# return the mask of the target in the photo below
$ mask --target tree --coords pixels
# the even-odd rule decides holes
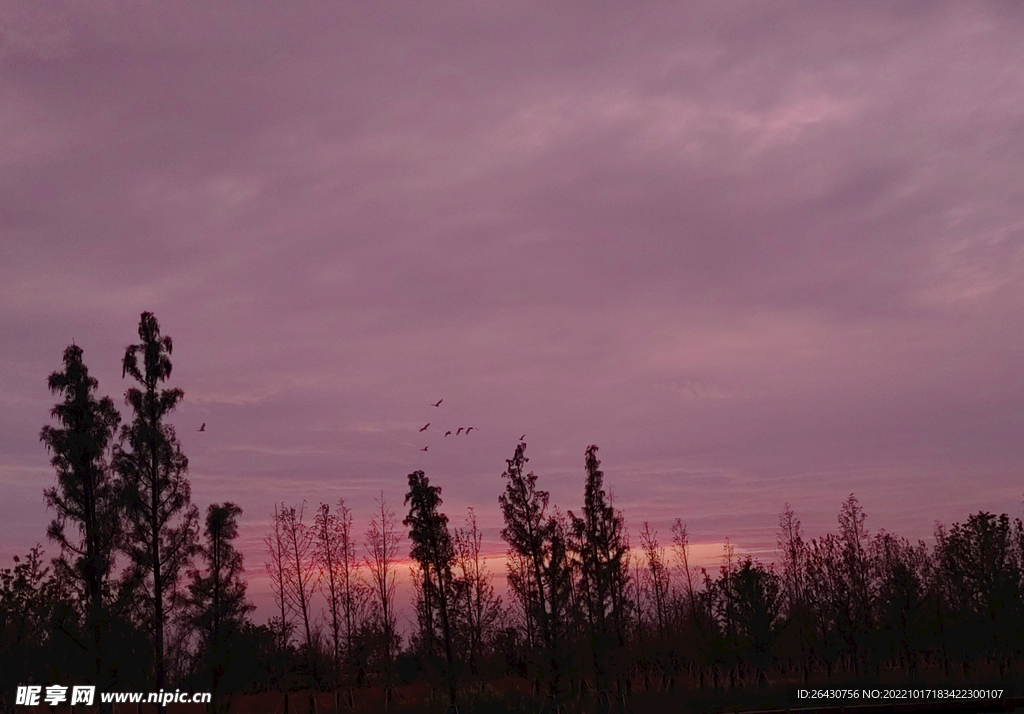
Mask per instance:
[[[566,648],[562,643],[567,639],[574,600],[573,565],[571,558],[572,535],[566,515],[555,506],[545,525],[546,540],[545,545],[546,556],[544,566],[541,570],[544,590],[547,594],[549,607],[548,616],[551,641],[548,646],[551,665],[556,675],[552,678],[555,695],[555,710],[562,708],[560,700],[560,678],[566,664]]]
[[[395,563],[397,559],[400,537],[394,512],[387,506],[383,491],[377,500],[378,509],[372,519],[366,535],[366,548],[368,553],[366,564],[370,577],[376,607],[375,622],[384,667],[385,683],[385,708],[389,702],[392,695],[394,661],[396,646],[396,615],[394,611],[394,601],[396,581]]]
[[[242,554],[232,545],[238,534],[237,520],[243,510],[232,502],[208,506],[203,541],[197,551],[204,562],[205,570],[191,569],[187,600],[187,616],[191,624],[199,631],[201,638],[201,650],[211,673],[213,695],[217,697],[228,658],[227,641],[240,631],[246,615],[255,608],[247,602]]]
[[[777,547],[782,556],[783,566],[782,577],[787,603],[791,609],[803,599],[803,591],[804,561],[806,557],[806,546],[803,540],[800,521],[795,515],[789,503],[785,503],[783,512],[779,516],[779,529],[777,533]]]
[[[405,504],[409,506],[409,512],[403,523],[409,530],[409,539],[412,545],[410,555],[418,563],[423,575],[424,602],[428,610],[436,607],[440,618],[450,705],[453,709],[457,703],[457,685],[452,649],[452,604],[455,597],[455,592],[452,568],[456,557],[454,545],[447,526],[447,516],[438,510],[441,503],[440,487],[430,485],[429,480],[420,469],[408,475],[409,490],[405,498]]]
[[[928,554],[923,542],[916,548],[907,541],[888,533],[878,533],[872,543],[871,559],[874,579],[878,584],[878,592],[875,602],[877,613],[876,621],[886,625],[876,630],[876,642],[890,659],[902,661],[909,675],[916,676],[918,655],[921,645],[920,632],[925,629],[924,622],[926,601],[925,582]]]
[[[1024,524],[1019,520],[1011,521],[1007,513],[999,516],[985,512],[980,512],[969,517],[965,524],[954,523],[938,546],[940,571],[956,624],[954,631],[965,672],[973,657],[990,657],[996,661],[1003,674],[1015,643],[1019,642],[1023,629],[1020,624],[1024,616],[1024,593],[1022,589],[1022,553],[1017,545],[1024,543]]]
[[[287,561],[287,550],[284,538],[283,523],[283,513],[275,504],[272,516],[272,532],[265,536],[264,541],[268,552],[269,560],[265,562],[265,568],[270,578],[271,586],[280,614],[272,624],[277,625],[275,632],[278,639],[278,647],[282,650],[287,649],[291,631],[293,627],[288,615],[287,602],[285,593],[286,587],[285,565]]]
[[[689,621],[696,630],[696,652],[700,687],[703,691],[705,684],[705,669],[711,666],[713,657],[712,638],[712,623],[701,606],[695,578],[698,572],[696,566],[690,566],[690,554],[689,535],[686,525],[678,517],[672,524],[672,540],[678,577],[682,580],[683,592],[677,604],[680,622]],[[712,668],[713,677],[717,677],[717,670]]]
[[[586,480],[582,518],[569,513],[578,550],[577,556],[585,602],[588,611],[595,670],[598,689],[606,692],[609,687],[609,656],[624,645],[624,626],[627,607],[628,559],[628,546],[622,513],[613,507],[603,487],[603,476],[597,456],[598,446],[592,445],[587,448],[585,456]]]
[[[348,668],[353,667],[356,650],[354,645],[360,624],[365,596],[365,587],[359,576],[351,510],[346,507],[344,499],[339,499],[336,512],[331,512],[329,504],[321,503],[314,525],[316,536],[315,555],[318,566],[322,573],[321,582],[328,601],[328,610],[330,614],[335,674],[337,680],[340,676],[343,658]],[[351,689],[349,695],[349,705],[353,705]]]
[[[80,586],[86,610],[86,627],[91,640],[95,680],[102,688],[106,688],[107,676],[104,667],[103,636],[106,622],[104,602],[113,565],[117,539],[120,535],[121,503],[116,482],[109,466],[108,457],[121,418],[110,397],[96,398],[97,380],[91,376],[82,360],[83,350],[75,344],[66,348],[63,356],[64,370],[51,373],[47,383],[51,392],[64,398],[52,408],[51,415],[61,426],[43,426],[40,437],[51,456],[51,463],[57,473],[57,486],[44,491],[45,503],[57,513],[47,530],[48,537],[61,546],[61,556],[54,560],[55,567]],[[68,524],[76,531],[76,535],[68,534]]]
[[[115,451],[113,464],[122,481],[126,497],[124,550],[130,561],[126,580],[133,585],[141,617],[152,638],[157,689],[165,686],[165,626],[175,606],[180,577],[195,551],[198,534],[198,509],[191,503],[189,482],[186,477],[188,461],[182,452],[173,427],[165,421],[185,395],[181,389],[162,389],[161,384],[171,377],[172,340],[162,334],[153,313],[143,312],[138,331],[141,342],[128,346],[122,363],[124,376],[131,376],[140,386],[127,389],[125,399],[132,412],[132,421],[121,429],[121,444]]]
[[[670,575],[666,565],[664,549],[659,543],[656,529],[652,531],[648,523],[644,522],[640,538],[641,544],[646,560],[651,596],[654,602],[659,639],[666,635],[667,612],[670,583]]]
[[[307,665],[312,665],[313,643],[312,629],[310,624],[312,599],[313,594],[318,584],[318,573],[315,566],[314,553],[315,532],[303,522],[305,501],[299,506],[286,507],[282,503],[281,514],[282,538],[285,546],[284,575],[283,588],[285,599],[292,611],[301,618],[304,629]]]
[[[24,557],[14,556],[15,567],[0,569],[0,688],[0,704],[6,704],[5,710],[14,711],[13,703],[5,699],[19,685],[32,682],[45,682],[62,670],[75,669],[73,661],[68,661],[79,649],[76,645],[74,621],[68,622],[72,607],[72,594],[65,579],[45,565],[41,546],[35,545]]]
[[[843,561],[843,546],[836,534],[827,534],[821,538],[812,540],[807,550],[805,586],[805,593],[814,622],[814,645],[818,658],[824,662],[826,667],[826,676],[830,680],[840,653],[840,640],[846,640],[848,648],[851,619],[851,608],[850,595],[846,582]]]
[[[316,515],[314,525],[315,542],[314,553],[316,565],[322,574],[321,581],[328,604],[328,611],[331,617],[332,657],[335,680],[339,677],[340,663],[341,615],[342,616],[340,564],[341,556],[341,547],[339,535],[339,518],[337,514],[330,513],[330,504],[321,503]]]
[[[539,634],[545,647],[550,647],[553,642],[549,625],[548,606],[544,585],[545,550],[548,533],[547,513],[549,494],[537,488],[537,474],[531,471],[527,474],[523,472],[527,461],[525,444],[519,444],[512,458],[507,461],[508,468],[501,476],[506,479],[505,492],[497,498],[506,522],[501,536],[509,546],[509,562],[518,564],[519,568],[509,571],[509,581],[513,591],[521,597],[524,616],[532,623],[531,629]]]
[[[725,596],[731,605],[732,619],[735,624],[737,653],[756,671],[758,684],[767,683],[767,671],[772,659],[772,648],[781,611],[780,588],[779,576],[747,556],[736,569],[729,574]]]
[[[845,597],[849,607],[844,608],[843,622],[847,640],[858,674],[867,655],[867,644],[873,630],[872,611],[874,606],[868,552],[869,537],[865,526],[866,516],[856,497],[851,493],[842,505],[838,518],[842,548],[842,571],[846,589]]]
[[[496,594],[491,573],[487,569],[482,554],[482,534],[478,527],[474,510],[469,507],[465,527],[456,529],[454,539],[456,551],[455,567],[457,574],[456,580],[458,597],[456,605],[456,617],[464,629],[471,672],[479,674],[479,663],[484,646],[494,637],[505,612],[501,597]]]
[[[537,488],[537,473],[524,473],[526,444],[518,444],[512,458],[506,461],[507,469],[501,476],[506,479],[505,491],[497,498],[506,522],[501,536],[509,546],[509,586],[521,599],[523,612],[528,622],[527,627],[538,634],[549,662],[548,675],[549,694],[557,709],[560,704],[561,672],[559,666],[559,616],[564,610],[568,589],[566,561],[566,540],[557,519],[547,516],[549,494]]]
[[[787,638],[791,649],[796,652],[795,656],[798,660],[803,681],[808,681],[810,665],[809,658],[813,635],[813,618],[808,604],[805,581],[806,577],[807,546],[803,539],[801,523],[787,502],[779,518],[779,529],[777,533],[777,547],[782,556],[782,571],[781,576],[786,614],[780,637]]]

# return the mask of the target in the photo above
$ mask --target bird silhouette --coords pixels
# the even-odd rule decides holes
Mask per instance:
[[[468,433],[474,429],[476,428],[474,427],[469,427],[466,429],[466,433],[468,436]]]
[[[519,439],[519,441],[524,441],[526,436],[524,433]]]
[[[432,403],[432,406],[437,407],[439,407],[443,399],[441,399],[436,403]]]
[[[430,425],[430,423],[428,423],[421,428],[418,430],[421,432],[425,431]]]
[[[449,429],[445,434],[444,436],[446,437],[452,434],[452,433]]]
[[[428,451],[428,446],[427,448],[426,446],[422,448],[421,451],[426,452]]]
[[[200,432],[204,432],[206,426],[205,421],[197,431]]]
[[[464,428],[463,427],[459,427],[456,433],[456,435],[460,435],[462,432]]]

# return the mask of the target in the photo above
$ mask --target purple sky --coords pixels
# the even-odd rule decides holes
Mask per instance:
[[[1024,464],[1024,11],[1016,4],[767,3],[533,4],[339,3],[288,9],[276,3],[0,0],[0,565],[45,537],[43,490],[55,481],[38,436],[54,401],[44,382],[73,338],[105,394],[124,395],[119,362],[144,310],[152,310],[175,343],[173,383],[187,394],[174,419],[190,462],[193,497],[200,507],[229,498],[244,507],[242,539],[250,571],[262,573],[262,539],[274,501],[349,501],[362,532],[380,488],[399,511],[407,473],[421,467],[438,486],[454,523],[473,505],[493,549],[498,549],[500,474],[524,431],[532,467],[561,509],[579,508],[586,445],[598,443],[608,482],[634,533],[645,519],[666,535],[675,516],[687,522],[694,540],[756,551],[773,546],[778,512],[790,501],[811,536],[833,528],[841,500],[855,491],[868,513],[868,525],[916,538],[979,509],[1020,515]],[[478,426],[469,437],[441,437],[445,428]]]

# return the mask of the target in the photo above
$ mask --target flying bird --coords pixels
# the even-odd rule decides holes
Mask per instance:
[[[459,427],[456,433],[456,435],[460,435],[462,432],[464,428],[463,427]]]
[[[426,430],[430,425],[429,421],[428,423],[421,428],[420,427],[419,432],[422,432]]]
[[[467,436],[468,434],[468,433],[474,429],[476,428],[474,427],[468,427],[466,431]]]
[[[421,451],[426,452],[428,451],[428,446],[427,448],[426,446],[422,448]]]
[[[200,432],[204,432],[206,426],[205,421],[197,431]]]
[[[444,436],[446,437],[452,434],[452,433],[449,429],[445,434]]]
[[[519,441],[524,441],[526,436],[524,433],[519,439]]]
[[[443,399],[441,399],[436,403],[432,403],[432,406],[437,407],[439,407]]]

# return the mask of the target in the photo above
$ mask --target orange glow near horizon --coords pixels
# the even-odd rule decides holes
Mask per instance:
[[[247,568],[246,578],[249,585],[248,596],[257,606],[254,621],[263,622],[274,614],[274,606],[270,580],[264,568]],[[689,557],[691,568],[705,568],[713,575],[717,574],[717,568],[722,564],[726,542],[706,542],[689,544]],[[395,561],[394,566],[397,610],[407,616],[411,609],[413,595],[412,574],[412,561],[406,557]],[[509,603],[509,595],[507,585],[507,557],[505,553],[491,553],[482,556],[485,571],[493,576],[496,591]],[[679,571],[679,564],[672,546],[668,545],[664,547],[666,563],[676,575]],[[646,566],[645,556],[640,548],[630,548],[631,563],[639,562],[642,569]],[[732,544],[735,548],[734,557],[739,559],[748,553],[742,547]],[[315,598],[314,614],[324,607],[323,597]],[[367,567],[363,564],[358,570],[365,581],[368,576]]]

